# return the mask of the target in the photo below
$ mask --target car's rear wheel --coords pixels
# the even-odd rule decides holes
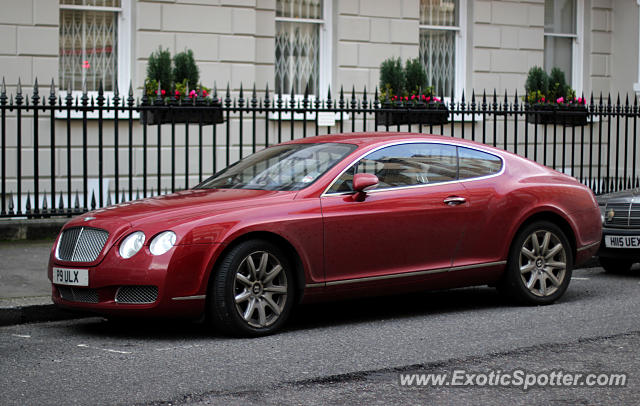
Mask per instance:
[[[519,303],[533,305],[543,305],[552,303],[565,293],[571,278],[573,262],[571,246],[563,231],[556,225],[547,221],[537,221],[527,226],[518,233],[512,245],[507,263],[507,269],[501,287],[503,291]]]
[[[604,270],[610,273],[616,273],[620,274],[629,272],[634,262],[632,260],[621,258],[617,258],[599,257],[599,261]]]
[[[250,240],[241,243],[230,250],[216,269],[210,288],[209,308],[211,318],[215,326],[226,333],[245,336],[256,336],[269,334],[281,327],[288,317],[293,305],[294,293],[293,273],[287,258],[278,247],[266,241]]]

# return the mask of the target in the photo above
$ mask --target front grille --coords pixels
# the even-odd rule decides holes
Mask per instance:
[[[629,226],[632,227],[640,227],[640,202],[633,202],[631,206],[630,215]]]
[[[104,230],[100,229],[85,227],[76,227],[64,231],[61,236],[59,242],[56,255],[59,260],[74,262],[91,262],[95,260],[103,249],[108,237],[108,232]]]
[[[605,224],[610,226],[617,227],[629,227],[629,215],[631,203],[608,203],[605,210]],[[611,218],[608,217],[608,213],[612,210],[614,211],[614,216]]]
[[[64,300],[76,302],[91,303],[99,303],[98,294],[97,289],[85,288],[81,288],[62,286],[57,286],[58,291],[60,295]]]
[[[147,304],[155,302],[158,296],[158,288],[155,286],[122,286],[117,291],[115,299],[117,303],[126,304]]]

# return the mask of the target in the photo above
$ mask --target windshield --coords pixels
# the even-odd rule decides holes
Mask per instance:
[[[356,149],[356,145],[336,143],[315,143],[311,144],[294,144],[274,146],[261,151],[247,157],[214,175],[195,187],[199,189],[245,189],[290,191],[299,190],[309,185],[349,154]]]

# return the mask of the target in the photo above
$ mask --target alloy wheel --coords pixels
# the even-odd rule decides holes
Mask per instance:
[[[525,240],[521,248],[519,258],[519,266],[521,279],[527,289],[534,295],[540,297],[545,297],[553,295],[562,285],[566,275],[567,265],[567,254],[566,249],[560,238],[552,232],[547,230],[537,230],[530,234]]]
[[[241,318],[250,326],[256,328],[262,328],[270,326],[278,320],[284,309],[287,301],[287,277],[282,265],[276,256],[266,251],[255,251],[245,257],[236,270],[234,288],[235,307]]]

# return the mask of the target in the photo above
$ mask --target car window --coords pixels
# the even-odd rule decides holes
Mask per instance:
[[[370,173],[376,175],[380,181],[375,189],[383,189],[436,183],[457,180],[457,154],[455,146],[435,143],[413,143],[390,146],[380,149],[369,154],[360,160],[339,177],[327,193],[335,193],[352,191],[352,181],[355,173]]]
[[[356,145],[336,143],[306,143],[304,144],[290,144],[280,145],[265,149],[247,157],[223,170],[206,180],[196,187],[200,189],[244,189],[267,190],[299,190],[311,184],[322,175],[356,149]]]
[[[485,176],[497,173],[502,169],[502,162],[500,158],[494,155],[476,150],[462,147],[458,147],[459,163],[459,179],[466,179]]]

